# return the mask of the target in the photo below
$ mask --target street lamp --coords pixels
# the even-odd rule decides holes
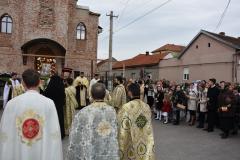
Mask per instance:
[[[98,34],[99,34],[103,32],[103,28],[100,26],[98,26]]]

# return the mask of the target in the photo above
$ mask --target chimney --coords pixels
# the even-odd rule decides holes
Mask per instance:
[[[220,32],[219,35],[225,36],[225,32]]]
[[[146,51],[146,56],[150,55],[149,51]]]

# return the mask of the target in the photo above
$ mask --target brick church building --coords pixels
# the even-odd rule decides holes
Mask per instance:
[[[77,0],[0,0],[0,63],[0,73],[7,72],[13,72],[22,73],[23,70],[27,68],[33,68],[39,71],[43,75],[48,75],[53,70],[58,71],[60,74],[64,67],[72,68],[76,74],[81,71],[85,72],[89,76],[95,72],[97,60],[97,45],[99,29],[98,23],[100,14],[91,12],[88,7],[77,5]]]

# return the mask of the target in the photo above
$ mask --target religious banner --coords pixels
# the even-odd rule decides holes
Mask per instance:
[[[36,60],[36,68],[39,73],[43,76],[49,76],[51,73],[55,73],[56,69],[56,59],[52,58],[38,57]]]

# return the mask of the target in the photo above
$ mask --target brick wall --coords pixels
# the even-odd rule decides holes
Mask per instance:
[[[22,53],[21,47],[30,41],[42,38],[52,40],[66,49],[65,58],[65,67],[70,67],[77,71],[83,71],[87,74],[91,74],[91,63],[93,60],[93,73],[96,69],[97,50],[98,28],[98,23],[99,15],[91,12],[87,9],[76,7],[76,1],[72,0],[8,0],[10,1],[0,0],[0,16],[7,13],[13,18],[13,30],[12,34],[0,33],[0,56],[2,60],[0,64],[0,70],[8,72],[11,71],[15,71],[22,72],[25,68],[34,67],[33,57],[27,57],[28,62],[26,66],[23,66]],[[81,21],[86,25],[87,31],[87,39],[82,42],[76,39],[76,27]],[[34,47],[39,47],[36,45],[31,49],[29,54],[36,54]],[[55,50],[53,46],[49,48]],[[54,54],[58,55],[56,50]]]

